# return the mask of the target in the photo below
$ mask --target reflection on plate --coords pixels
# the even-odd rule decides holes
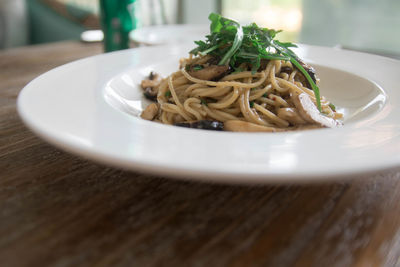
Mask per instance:
[[[133,30],[130,34],[130,39],[141,44],[150,45],[173,44],[177,44],[185,42],[189,42],[193,43],[193,40],[199,40],[203,39],[205,35],[209,34],[209,25],[183,24],[181,25],[163,25],[149,26]]]
[[[296,51],[298,55],[315,66],[321,80],[320,88],[323,95],[332,100],[345,115],[345,126],[338,129],[324,129],[296,132],[272,133],[239,133],[206,131],[176,127],[143,120],[138,116],[147,103],[142,96],[139,86],[141,80],[152,70],[166,76],[177,69],[179,57],[186,56],[192,45],[188,44],[138,48],[89,58],[59,67],[39,77],[26,86],[18,98],[18,111],[25,123],[37,134],[52,144],[71,152],[106,164],[131,170],[182,178],[219,182],[254,183],[266,183],[323,181],[347,177],[396,167],[400,165],[400,97],[399,83],[400,62],[379,56],[321,47],[302,46]]]

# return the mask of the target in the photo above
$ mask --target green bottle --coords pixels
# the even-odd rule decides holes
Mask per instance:
[[[104,48],[105,52],[120,50],[129,48],[129,34],[136,26],[136,20],[134,14],[134,2],[137,0],[100,0],[101,23],[104,35]]]

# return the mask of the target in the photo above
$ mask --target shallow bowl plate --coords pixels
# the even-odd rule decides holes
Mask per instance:
[[[186,56],[194,44],[182,44],[132,49],[83,59],[54,69],[36,78],[23,89],[18,98],[18,111],[22,119],[31,130],[48,142],[65,150],[96,161],[121,168],[172,177],[227,183],[271,183],[323,181],[353,177],[363,174],[399,167],[400,161],[400,62],[384,57],[330,48],[301,45],[295,52],[317,68],[321,82],[321,93],[334,103],[345,116],[343,128],[277,133],[239,133],[206,131],[176,127],[143,120],[138,115],[148,103],[143,99],[139,83],[153,70],[165,76],[177,70],[179,58]]]

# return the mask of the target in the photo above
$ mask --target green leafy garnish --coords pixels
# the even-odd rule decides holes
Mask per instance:
[[[249,104],[251,109],[252,108],[254,107],[254,101],[250,101]]]
[[[335,112],[336,112],[336,107],[333,103],[329,103],[329,107]]]
[[[298,46],[294,44],[281,42],[275,39],[276,35],[280,32],[272,29],[262,28],[253,23],[247,26],[242,26],[237,22],[212,12],[209,16],[210,23],[210,34],[206,36],[206,41],[195,41],[197,47],[189,52],[194,55],[210,55],[219,59],[218,65],[228,65],[238,72],[243,70],[239,67],[243,63],[251,64],[251,71],[255,72],[260,68],[262,60],[281,60],[290,61],[305,77],[314,92],[318,109],[321,111],[321,106],[319,89],[309,74],[299,62],[299,57],[289,48]]]
[[[194,71],[202,70],[204,67],[204,66],[197,64],[192,67]]]
[[[169,91],[165,92],[165,97],[171,97],[171,93],[172,92]]]
[[[202,98],[201,100],[201,104],[204,104],[202,105],[208,106],[208,104],[206,100]]]

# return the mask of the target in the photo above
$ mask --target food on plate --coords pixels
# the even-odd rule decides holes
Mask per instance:
[[[189,52],[189,57],[180,60],[179,70],[162,79],[158,74],[151,72],[149,77],[143,80],[141,85],[147,98],[156,102],[151,104],[142,112],[141,118],[178,126],[201,129],[254,132],[278,132],[294,130],[341,126],[342,114],[337,112],[335,106],[321,95],[317,84],[319,80],[313,67],[301,60],[290,48],[296,46],[291,43],[283,43],[274,38],[279,31],[259,27],[254,23],[243,27],[235,21],[213,13],[209,17],[211,22],[210,32],[205,41],[195,41],[197,46]]]

